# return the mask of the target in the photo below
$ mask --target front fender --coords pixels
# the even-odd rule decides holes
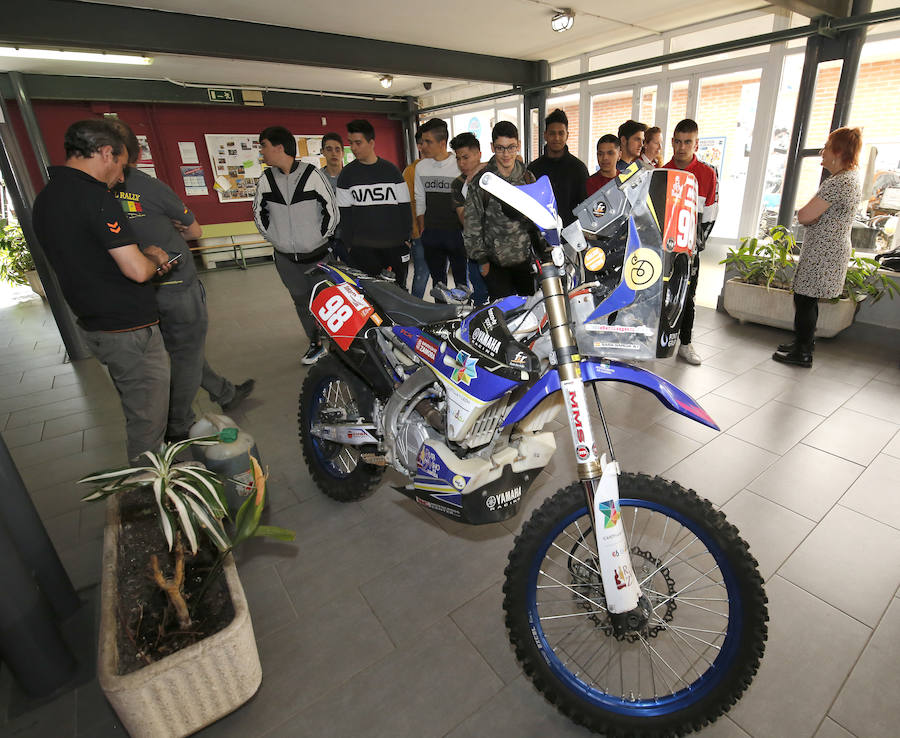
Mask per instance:
[[[643,388],[653,393],[669,409],[716,430],[720,429],[713,420],[692,397],[667,380],[647,370],[614,360],[585,359],[580,362],[582,378],[585,383],[597,381],[616,381],[629,383]],[[556,369],[552,369],[537,381],[521,398],[502,422],[503,427],[520,421],[530,413],[542,400],[560,390],[560,379]]]

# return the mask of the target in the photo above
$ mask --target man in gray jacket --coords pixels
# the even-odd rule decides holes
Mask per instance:
[[[327,255],[329,239],[333,234],[340,218],[333,191],[317,167],[296,160],[296,140],[289,130],[278,125],[262,130],[259,138],[261,154],[268,167],[258,181],[253,205],[254,219],[258,230],[274,247],[276,269],[294,302],[297,314],[311,344],[300,362],[305,365],[314,364],[325,352],[316,322],[309,309],[310,296],[316,280],[305,273]]]

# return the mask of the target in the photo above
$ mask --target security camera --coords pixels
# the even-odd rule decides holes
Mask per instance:
[[[423,86],[426,91],[429,91],[432,87],[432,82],[425,82],[424,81]]]

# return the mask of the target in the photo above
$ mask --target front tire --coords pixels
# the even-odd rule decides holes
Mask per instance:
[[[710,503],[676,484],[644,475],[623,474],[619,478],[620,508],[635,571],[654,611],[649,623],[639,632],[615,637],[608,618],[596,554],[596,543],[582,485],[578,482],[560,490],[535,511],[516,540],[506,571],[504,610],[510,638],[524,670],[549,701],[577,723],[610,736],[678,736],[699,729],[728,710],[746,689],[760,665],[767,633],[766,597],[757,564],[735,528]]]
[[[312,435],[309,428],[317,423],[355,422],[359,417],[371,422],[373,413],[374,395],[371,388],[333,356],[325,356],[310,369],[302,386],[299,401],[298,424],[302,452],[312,477],[323,493],[336,500],[344,502],[356,501],[371,494],[383,476],[384,468],[364,462],[361,457],[363,447],[338,444]]]

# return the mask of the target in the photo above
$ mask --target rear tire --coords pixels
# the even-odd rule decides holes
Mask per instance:
[[[354,422],[360,417],[370,423],[373,415],[374,394],[368,386],[333,356],[325,356],[310,369],[302,385],[299,401],[298,424],[302,452],[312,477],[322,492],[333,499],[344,502],[356,501],[367,496],[376,488],[384,473],[384,467],[368,464],[359,457],[366,447],[341,445],[312,435],[310,429],[313,424],[323,422]]]
[[[736,530],[710,503],[676,484],[644,475],[622,474],[619,479],[621,514],[631,552],[633,568],[654,611],[650,621],[641,631],[616,638],[610,625],[596,558],[596,542],[581,483],[560,490],[535,511],[516,540],[506,571],[504,610],[510,638],[523,669],[549,701],[574,721],[609,736],[678,736],[699,729],[728,710],[746,689],[759,667],[767,634],[766,598],[756,562]]]

